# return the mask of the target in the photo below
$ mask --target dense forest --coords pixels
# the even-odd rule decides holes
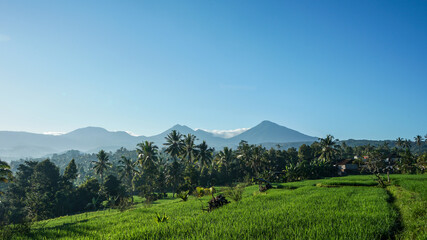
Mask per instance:
[[[0,161],[0,179],[2,183],[0,190],[0,225],[23,224],[54,217],[108,208],[125,208],[132,204],[137,195],[149,202],[165,197],[169,192],[180,197],[194,191],[197,187],[232,186],[238,183],[250,183],[257,179],[274,182],[287,182],[336,176],[349,173],[340,171],[336,166],[343,162],[359,166],[350,174],[375,174],[382,183],[382,173],[407,173],[411,174],[424,173],[427,166],[426,140],[420,136],[415,137],[414,141],[398,138],[391,147],[389,141],[377,146],[368,145],[350,146],[345,142],[340,142],[329,135],[309,145],[304,144],[297,148],[282,149],[279,147],[267,149],[260,145],[254,145],[242,140],[236,149],[224,148],[218,151],[208,146],[205,141],[195,145],[195,135],[183,135],[173,130],[166,138],[162,148],[147,141],[138,144],[135,150],[119,149],[113,153],[101,150],[96,154],[83,154],[77,151],[69,151],[65,154],[53,155],[50,159],[28,160],[12,163],[12,169],[6,162]]]

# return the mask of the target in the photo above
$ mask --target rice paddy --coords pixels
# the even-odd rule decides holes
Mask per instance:
[[[198,198],[191,196],[187,202],[171,198],[159,200],[151,204],[139,203],[133,208],[123,212],[116,210],[108,210],[63,217],[35,223],[29,236],[16,236],[16,239],[393,239],[423,239],[427,238],[426,221],[426,201],[425,196],[427,175],[392,175],[392,184],[386,188],[376,187],[373,176],[354,176],[279,184],[265,193],[259,193],[257,185],[246,187],[241,201],[231,203],[211,212],[201,211],[202,207],[206,207],[209,197]],[[157,214],[166,215],[169,219],[163,223],[155,220]]]

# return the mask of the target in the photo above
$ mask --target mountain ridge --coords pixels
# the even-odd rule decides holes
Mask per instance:
[[[97,150],[102,149],[109,151],[114,151],[122,147],[130,149],[135,148],[136,144],[145,141],[152,141],[162,149],[165,138],[172,130],[178,130],[182,135],[192,134],[196,136],[196,145],[204,140],[212,147],[219,149],[226,146],[233,148],[237,146],[242,139],[252,144],[273,143],[312,142],[318,138],[309,136],[270,121],[265,120],[259,124],[231,138],[225,138],[217,136],[210,132],[200,129],[195,130],[185,125],[177,124],[166,130],[158,134],[151,136],[134,136],[124,131],[110,131],[104,128],[90,126],[76,129],[67,133],[59,135],[51,135],[26,132],[0,131],[0,158],[7,161],[14,160],[21,158],[40,157],[73,149],[83,152],[93,152]]]
[[[312,137],[301,133],[292,129],[282,126],[268,120],[264,120],[259,124],[238,135],[231,138],[231,141],[239,139],[244,140],[250,142],[254,144],[258,144],[268,142],[278,142],[276,143],[285,142],[303,142],[316,141],[317,139],[316,137]],[[287,136],[284,142],[283,136]]]

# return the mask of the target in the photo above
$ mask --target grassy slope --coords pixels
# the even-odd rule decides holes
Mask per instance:
[[[401,215],[401,223],[403,230],[397,236],[398,239],[427,239],[427,179],[426,175],[412,175],[410,176],[396,175],[392,178],[396,184],[387,188],[395,200],[393,203]]]
[[[396,185],[400,186],[407,190],[418,193],[423,200],[427,202],[427,175],[425,174],[423,175],[392,175],[392,179],[394,180]]]
[[[400,218],[409,223],[411,219],[416,219],[416,223],[425,223],[425,212],[421,213],[421,218],[414,216],[412,210],[403,211],[399,208],[406,206],[406,201],[400,204],[397,200],[391,204],[390,197],[386,189],[372,187],[374,179],[370,176],[351,176],[349,177],[306,181],[293,183],[279,184],[285,188],[269,190],[267,194],[252,194],[257,192],[257,186],[246,187],[243,201],[232,203],[222,208],[209,213],[201,212],[201,206],[209,200],[207,196],[200,202],[195,198],[191,198],[186,203],[176,199],[160,200],[150,206],[140,204],[135,208],[122,213],[115,210],[104,211],[59,218],[38,223],[34,227],[33,235],[27,239],[161,239],[165,238],[184,239],[188,238],[197,239],[320,239],[375,239],[388,238],[394,235]],[[427,190],[424,182],[420,181],[417,186],[409,177],[393,175],[392,179],[399,183],[403,187],[394,187],[406,192],[416,188],[419,193],[412,193],[420,196]],[[425,229],[413,228],[408,225],[405,229],[410,229],[409,233],[417,231],[414,236],[403,231],[399,236],[409,239],[415,236],[422,238],[426,236]],[[169,218],[169,222],[157,224],[154,220],[156,213],[165,213]],[[343,187],[315,187],[318,182],[323,186],[346,185]],[[417,180],[427,180],[426,174]],[[420,197],[417,202],[423,202]]]

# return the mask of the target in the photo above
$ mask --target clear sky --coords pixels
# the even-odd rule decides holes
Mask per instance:
[[[81,127],[98,126],[113,130],[127,130],[139,135],[154,135],[178,123],[194,128],[211,129],[231,129],[251,127],[266,119],[310,135],[323,136],[329,133],[340,139],[394,139],[400,136],[412,139],[416,134],[427,134],[427,1],[247,1],[56,1],[0,1],[0,130],[13,130],[37,132],[67,132]]]

